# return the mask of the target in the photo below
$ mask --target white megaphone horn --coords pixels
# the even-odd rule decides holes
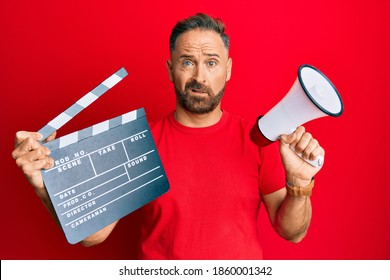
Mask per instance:
[[[295,131],[297,127],[311,120],[326,116],[339,117],[343,112],[343,103],[339,94],[336,88],[326,76],[317,69],[309,65],[301,65],[298,70],[298,76],[294,84],[284,98],[268,112],[264,116],[260,116],[257,122],[252,129],[250,133],[251,140],[260,147],[265,146],[279,139],[280,135],[285,134],[289,134]],[[310,164],[317,167],[322,165],[324,160],[322,156],[312,161],[306,160]]]

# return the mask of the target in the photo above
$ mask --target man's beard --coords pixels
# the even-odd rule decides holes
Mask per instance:
[[[191,80],[186,83],[184,92],[183,92],[175,86],[175,90],[177,102],[187,111],[194,114],[204,114],[212,112],[219,104],[224,94],[226,83],[223,87],[216,95],[213,93],[212,89],[194,80]],[[189,93],[190,89],[191,90],[199,91],[207,93],[207,96],[198,96],[194,94]]]

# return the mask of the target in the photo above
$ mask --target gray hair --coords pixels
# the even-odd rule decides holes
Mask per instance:
[[[225,26],[222,20],[217,18],[213,18],[205,14],[201,13],[197,13],[197,14],[186,19],[180,21],[176,24],[172,30],[170,37],[170,50],[171,52],[175,50],[177,40],[180,35],[184,33],[195,29],[208,30],[214,31],[219,34],[221,38],[226,49],[229,50],[230,44],[230,40],[228,36],[225,32]]]

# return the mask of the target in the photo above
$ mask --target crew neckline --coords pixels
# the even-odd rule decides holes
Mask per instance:
[[[189,134],[203,134],[215,132],[219,130],[226,124],[229,117],[229,113],[223,110],[222,111],[222,115],[219,121],[216,123],[210,126],[204,127],[191,127],[185,126],[177,121],[174,115],[175,111],[174,111],[170,114],[168,119],[172,126],[173,127],[179,131]]]

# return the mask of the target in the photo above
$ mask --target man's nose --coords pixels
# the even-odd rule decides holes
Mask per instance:
[[[198,83],[206,84],[206,74],[205,69],[203,69],[202,65],[197,65],[194,70],[193,77]]]

